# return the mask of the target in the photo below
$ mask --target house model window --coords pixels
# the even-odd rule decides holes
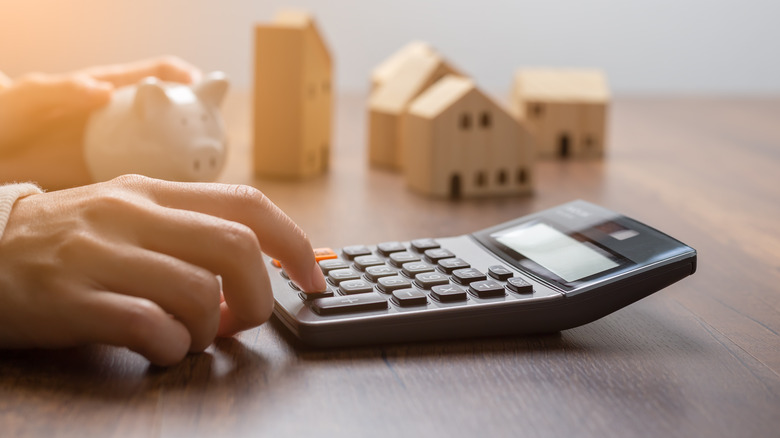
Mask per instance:
[[[461,115],[460,120],[460,126],[463,130],[467,130],[470,129],[471,123],[471,118],[470,114],[466,113],[465,113]]]
[[[484,128],[490,128],[491,124],[491,116],[490,112],[486,111],[485,111],[481,113],[480,120],[480,125]]]

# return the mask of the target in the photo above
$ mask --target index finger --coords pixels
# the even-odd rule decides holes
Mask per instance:
[[[254,232],[264,252],[282,263],[290,278],[306,292],[319,292],[326,289],[325,279],[315,260],[312,247],[306,234],[277,206],[258,190],[249,186],[206,183],[179,183],[136,176],[124,177],[129,185],[142,192],[160,205],[167,207],[195,211],[244,224]]]
[[[108,82],[118,87],[134,84],[147,77],[152,76],[164,81],[187,83],[197,82],[201,76],[200,70],[180,58],[171,56],[165,56],[157,58],[148,59],[131,63],[94,67],[87,69],[82,72],[98,80]]]

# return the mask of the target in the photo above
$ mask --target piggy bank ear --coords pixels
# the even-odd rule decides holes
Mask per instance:
[[[134,102],[134,111],[141,117],[145,118],[166,107],[171,103],[170,99],[157,78],[146,78],[138,84]]]
[[[207,104],[207,105],[216,107],[220,105],[224,98],[229,84],[225,74],[221,72],[212,72],[205,77],[203,81],[193,86],[193,90],[200,100]]]

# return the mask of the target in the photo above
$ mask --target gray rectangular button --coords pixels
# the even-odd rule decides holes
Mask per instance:
[[[329,315],[343,313],[350,313],[374,310],[382,310],[387,309],[388,305],[385,298],[375,292],[361,294],[317,299],[312,302],[312,309],[317,313],[321,315]]]

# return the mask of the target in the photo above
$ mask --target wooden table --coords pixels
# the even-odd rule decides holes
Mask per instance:
[[[389,436],[582,436],[780,437],[780,127],[780,99],[618,98],[613,106],[608,157],[602,161],[539,163],[534,196],[453,202],[423,198],[406,190],[400,175],[366,166],[364,97],[339,96],[332,169],[327,175],[298,183],[253,180],[246,159],[250,142],[250,103],[238,97],[226,107],[234,147],[225,181],[251,183],[261,188],[308,232],[316,247],[462,234],[579,197],[621,211],[667,232],[699,250],[699,271],[692,277],[589,325],[556,334],[317,351],[301,347],[276,320],[210,347],[206,354],[193,355],[170,369],[153,368],[140,356],[115,348],[89,347],[58,351],[0,351],[0,436],[229,436]]]

